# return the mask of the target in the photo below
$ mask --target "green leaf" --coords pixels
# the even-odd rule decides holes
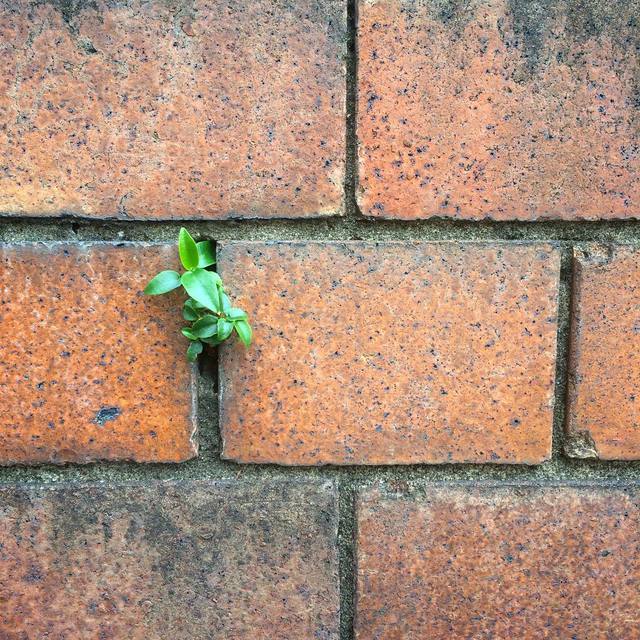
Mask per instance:
[[[237,308],[230,308],[226,313],[227,317],[231,320],[239,320],[243,319],[246,320],[248,316],[246,312],[241,309]]]
[[[233,332],[234,324],[220,317],[217,322],[217,330],[218,340],[222,341],[226,340],[231,334]]]
[[[218,318],[210,314],[202,317],[194,323],[191,329],[194,334],[200,338],[209,338],[214,336],[217,334]]]
[[[201,268],[205,268],[212,265],[216,263],[215,255],[215,251],[213,245],[210,241],[201,241],[196,244],[197,249],[199,258],[198,267]]]
[[[188,299],[182,307],[182,317],[190,322],[194,322],[198,319],[198,315],[195,309],[190,305]]]
[[[242,343],[247,347],[251,344],[252,336],[252,330],[249,324],[246,320],[240,320],[235,322],[235,329]]]
[[[198,340],[198,336],[197,336],[192,332],[190,328],[182,328],[181,331],[183,335],[187,338],[192,341],[196,341]]]
[[[209,345],[214,346],[218,346],[221,342],[217,337],[217,335],[210,338],[202,338],[201,341]]]
[[[180,231],[179,235],[178,246],[180,259],[185,269],[192,271],[198,267],[199,257],[197,246],[195,242],[187,230],[183,227]]]
[[[222,306],[222,310],[224,313],[228,313],[228,312],[231,308],[231,302],[229,298],[226,293],[223,291],[220,293],[220,297]]]
[[[208,309],[216,312],[220,312],[220,303],[217,288],[220,278],[216,273],[202,269],[196,269],[182,275],[181,282],[189,296]]]
[[[201,310],[205,308],[204,305],[201,304],[195,300],[191,298],[187,299],[189,300],[193,309],[197,310]]]
[[[199,354],[202,353],[204,347],[202,343],[198,341],[193,341],[187,349],[187,359],[191,362],[195,362]]]
[[[143,292],[148,295],[158,295],[170,292],[181,285],[180,274],[174,271],[168,270],[159,273],[148,283]]]
[[[217,285],[217,292],[218,296],[219,306],[221,310],[224,308],[224,303],[223,296],[226,296],[223,285],[221,279],[220,279]]]
[[[194,306],[194,302],[192,299],[188,299],[183,306],[183,316],[185,320],[192,322],[198,319],[198,314]]]

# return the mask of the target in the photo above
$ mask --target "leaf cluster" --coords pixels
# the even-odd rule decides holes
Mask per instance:
[[[144,293],[150,295],[162,295],[183,286],[188,296],[182,308],[183,317],[190,324],[182,329],[182,333],[190,342],[187,351],[187,359],[193,363],[204,349],[204,345],[217,346],[235,333],[243,344],[248,347],[252,339],[252,331],[246,312],[233,306],[224,288],[220,275],[208,269],[215,264],[215,253],[212,243],[208,241],[196,242],[184,227],[179,232],[178,251],[182,265],[186,271],[182,274],[171,270],[162,271],[155,276],[144,289]]]

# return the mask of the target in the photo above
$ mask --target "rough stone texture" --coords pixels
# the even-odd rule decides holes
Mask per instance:
[[[366,215],[396,218],[454,217],[533,220],[543,218],[584,219],[640,217],[640,58],[640,0],[473,0],[466,2],[431,0],[359,0],[359,107],[360,206]]]
[[[574,249],[574,280],[568,397],[566,453],[576,457],[597,457],[609,460],[628,460],[640,458],[640,369],[637,364],[640,346],[640,251],[631,247],[592,245],[588,249]]]
[[[272,462],[284,464],[367,464],[464,462],[539,463],[550,456],[556,343],[559,254],[551,245],[458,243],[249,243],[223,244],[219,249],[219,269],[240,307],[247,309],[255,327],[255,343],[247,350],[237,343],[221,348],[220,401],[224,457],[243,462]]]
[[[423,498],[387,498],[374,491],[360,499],[358,510],[357,560],[358,564],[356,638],[360,640],[430,640],[507,638],[569,640],[583,639],[636,640],[640,637],[638,620],[640,567],[640,515],[638,491],[597,487],[525,488],[505,487],[493,489],[430,487]]]
[[[178,462],[196,456],[195,378],[185,356],[186,341],[180,334],[179,294],[151,298],[141,293],[148,279],[160,270],[177,267],[176,246],[162,245],[93,243],[32,243],[21,245],[0,245],[0,322],[3,338],[0,342],[0,386],[4,410],[0,412],[0,464],[54,462],[86,462],[96,459],[131,459],[139,461]]]
[[[104,640],[207,640],[218,638],[228,640],[337,640],[338,596],[336,551],[337,519],[334,493],[329,483],[292,483],[187,482],[141,486],[112,486],[4,487],[0,494],[0,636],[5,640],[92,638]]]
[[[345,3],[340,0],[301,0],[273,3],[269,0],[124,0],[42,0],[0,0],[0,213],[29,216],[71,214],[88,217],[163,218],[292,217],[335,214],[341,212],[344,170],[345,94],[343,58],[346,23]]]

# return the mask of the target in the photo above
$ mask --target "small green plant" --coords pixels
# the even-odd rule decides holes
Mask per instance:
[[[182,329],[182,333],[190,342],[187,351],[187,359],[193,363],[203,350],[205,344],[216,346],[226,340],[235,332],[242,343],[248,347],[252,339],[252,330],[244,311],[231,305],[220,277],[216,272],[208,270],[215,262],[214,249],[210,241],[196,242],[185,228],[181,228],[178,241],[178,251],[181,262],[186,271],[182,275],[175,271],[169,270],[160,272],[148,284],[144,290],[144,294],[153,295],[165,294],[182,286],[189,297],[184,303],[182,311],[184,319],[191,324]]]

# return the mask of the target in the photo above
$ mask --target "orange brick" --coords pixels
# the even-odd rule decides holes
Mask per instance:
[[[209,481],[134,485],[21,487],[0,486],[0,637],[4,640],[44,639],[53,640],[224,640],[338,640],[337,516],[335,492],[329,484],[320,482],[261,482],[254,485],[241,482]]]
[[[186,340],[180,335],[179,297],[151,298],[143,295],[141,290],[155,272],[178,265],[175,246],[161,245],[89,243],[85,244],[35,243],[20,245],[0,245],[0,324],[4,338],[0,343],[0,384],[5,410],[0,413],[0,464],[55,462],[86,462],[97,459],[130,459],[138,461],[177,462],[193,457],[197,452],[194,434],[196,425],[194,413],[196,382],[184,354]]]
[[[507,487],[491,489],[444,487],[427,489],[423,498],[386,497],[374,491],[361,498],[358,507],[356,640],[438,640],[481,638],[532,640],[620,639],[637,640],[640,636],[638,613],[640,606],[640,561],[637,551],[640,541],[640,499],[637,488],[630,490],[590,487],[527,488]]]
[[[275,4],[268,0],[226,0],[95,2],[41,2],[37,0],[0,0],[0,212],[11,215],[50,216],[65,213],[94,218],[115,217],[145,219],[259,217],[300,217],[341,213],[343,195],[345,118],[344,48],[346,24],[345,3],[340,0],[303,0]]]
[[[593,245],[588,248],[574,250],[574,282],[567,422],[567,439],[565,449],[569,455],[580,457],[597,457],[607,460],[630,460],[640,458],[640,410],[638,353],[640,353],[640,308],[638,302],[640,287],[640,251],[630,247]]]
[[[550,456],[556,342],[559,254],[549,245],[458,243],[249,243],[223,244],[219,251],[219,267],[224,280],[255,323],[255,343],[248,351],[236,343],[221,349],[221,425],[225,457],[242,462],[268,462],[284,464],[394,464],[458,462],[539,463]]]
[[[640,217],[640,182],[638,109],[638,79],[640,35],[637,18],[640,8],[638,0],[551,1],[542,3],[531,0],[480,0],[470,3],[411,0],[360,0],[358,39],[358,127],[360,170],[360,205],[365,215],[408,219],[440,216],[469,219],[612,219]]]

